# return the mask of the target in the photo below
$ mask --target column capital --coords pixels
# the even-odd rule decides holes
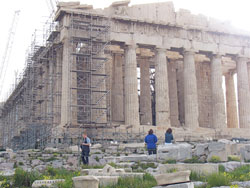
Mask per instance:
[[[136,50],[137,47],[138,49],[138,45],[134,44],[125,44],[124,50],[125,49],[126,50],[131,49]]]
[[[209,55],[210,59],[215,58],[222,58],[222,54],[216,53],[212,53],[214,54]]]
[[[190,50],[186,49],[184,49],[183,54],[184,55],[195,55],[195,51],[191,49]]]
[[[222,55],[220,54],[209,54],[211,55],[206,56],[210,59],[211,63],[215,61],[220,61],[221,63],[222,59]]]
[[[156,47],[155,50],[156,52],[161,53],[166,53],[167,51],[167,49],[162,47]]]
[[[236,59],[237,62],[240,62],[238,61],[243,62],[248,62],[250,59],[248,57],[242,56],[237,56]]]

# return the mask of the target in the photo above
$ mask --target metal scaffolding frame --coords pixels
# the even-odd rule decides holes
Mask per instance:
[[[73,138],[80,138],[83,129],[107,127],[110,123],[110,118],[109,114],[110,106],[110,91],[106,88],[110,78],[106,73],[106,65],[109,61],[109,46],[110,42],[109,37],[110,19],[91,14],[71,14],[70,16],[69,39],[70,46],[68,49],[68,56],[70,64],[68,72],[69,80],[69,92],[68,107],[69,113],[68,122],[64,135],[58,135],[54,131],[61,122],[61,103],[62,81],[62,54],[63,45],[60,41],[60,28],[53,22],[51,18],[47,21],[42,34],[42,42],[38,41],[35,33],[26,60],[26,67],[13,91],[3,105],[0,122],[3,128],[3,146],[15,149],[25,149],[30,148],[43,147],[52,141],[53,143],[52,132],[53,136],[64,137],[63,141],[67,142]],[[77,135],[72,134],[67,130],[72,128],[81,131],[76,131]]]
[[[112,125],[110,108],[111,98],[110,92],[111,86],[111,82],[108,69],[112,66],[108,63],[112,63],[110,51],[110,18],[86,12],[74,13],[68,12],[64,15],[69,17],[69,25],[65,26],[61,23],[55,23],[51,17],[46,23],[42,35],[42,42],[38,41],[35,34],[26,61],[26,67],[23,74],[15,88],[7,100],[3,105],[3,110],[0,116],[0,122],[4,129],[3,143],[4,147],[10,147],[14,149],[42,148],[50,144],[63,145],[79,144],[83,132],[86,128],[90,137],[95,138],[93,142],[106,141],[131,142],[137,140],[143,140],[145,133],[144,129],[137,132],[133,131],[131,126],[126,129],[120,129],[118,125]],[[68,80],[67,96],[66,109],[61,109],[63,81],[63,76],[67,76]],[[62,125],[61,118],[61,114],[62,110],[67,110],[67,121],[66,125]],[[61,36],[62,25],[67,31],[67,37],[62,40]],[[63,63],[68,63],[66,72],[63,73]],[[63,132],[57,130],[63,126]],[[64,42],[70,45],[64,45]]]
[[[110,125],[110,116],[109,118],[110,110],[110,91],[106,84],[110,81],[110,77],[107,73],[105,64],[110,63],[110,53],[109,49],[110,41],[109,37],[110,33],[110,19],[91,14],[71,14],[70,16],[69,37],[68,39],[71,45],[69,53],[68,51],[70,64],[69,77],[70,93],[68,103],[70,111],[69,116],[69,123],[66,129],[75,129],[79,131],[65,131],[64,137],[65,143],[72,143],[72,139],[77,138],[80,140],[82,132],[86,129],[93,129],[106,127]]]
[[[26,62],[26,68],[18,80],[13,91],[3,105],[0,122],[3,130],[2,142],[4,147],[10,147],[14,149],[25,149],[45,146],[50,139],[53,126],[57,120],[54,116],[54,112],[58,112],[57,108],[60,108],[60,104],[56,103],[54,107],[54,100],[59,101],[60,95],[60,82],[61,74],[60,70],[61,64],[56,59],[57,54],[61,47],[58,38],[59,31],[56,31],[56,26],[51,17],[46,22],[42,35],[42,39],[38,39],[37,31],[34,33],[32,42],[27,53]],[[59,84],[55,84],[56,81]]]

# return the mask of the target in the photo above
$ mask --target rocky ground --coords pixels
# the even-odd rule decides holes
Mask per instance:
[[[224,166],[225,171],[231,171],[243,165],[247,165],[250,158],[250,143],[238,143],[227,140],[220,140],[215,142],[215,141],[200,143],[177,143],[169,146],[159,145],[157,155],[148,156],[144,143],[122,144],[112,143],[107,146],[103,146],[100,144],[93,145],[91,148],[90,159],[90,165],[103,170],[89,169],[84,169],[80,164],[80,153],[77,146],[73,146],[62,149],[54,148],[46,148],[43,150],[24,150],[14,152],[10,149],[0,152],[0,174],[3,176],[9,176],[14,175],[15,169],[19,167],[26,171],[30,171],[34,170],[42,173],[48,166],[55,168],[64,168],[71,171],[80,171],[82,175],[86,176],[102,177],[111,176],[116,177],[114,181],[117,181],[118,177],[133,176],[137,176],[141,177],[146,173],[153,175],[157,181],[159,185],[168,184],[169,182],[162,182],[158,179],[166,179],[166,177],[161,177],[168,172],[176,173],[188,171],[191,172],[207,174],[219,172],[219,166]],[[245,181],[246,182],[236,184],[243,187],[249,186],[249,182]],[[200,182],[196,182],[193,184],[187,184],[188,187],[198,186]],[[185,181],[189,181],[187,174],[184,177]],[[82,180],[77,179],[74,181],[87,181],[86,179]],[[176,177],[180,177],[180,174],[176,174]],[[172,176],[170,179],[174,179]],[[103,179],[98,181],[103,181]]]

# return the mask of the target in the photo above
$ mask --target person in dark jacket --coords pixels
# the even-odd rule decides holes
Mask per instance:
[[[165,145],[170,144],[172,144],[173,140],[174,140],[172,132],[172,129],[170,128],[166,131],[165,136]]]
[[[89,160],[88,160],[90,149],[90,143],[91,145],[90,140],[87,136],[87,133],[83,133],[83,140],[81,144],[82,154],[82,160],[83,164],[87,165],[89,164]]]
[[[147,144],[148,154],[150,155],[152,154],[156,154],[156,144],[158,140],[156,136],[156,135],[153,134],[153,130],[151,129],[150,129],[147,136],[145,138],[145,143]]]

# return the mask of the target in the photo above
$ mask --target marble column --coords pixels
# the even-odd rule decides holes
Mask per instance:
[[[172,60],[168,62],[168,75],[169,93],[170,111],[170,119],[171,125],[175,127],[179,127],[180,126],[179,119],[178,101],[177,76],[177,62],[173,60]]]
[[[214,128],[226,128],[226,119],[225,110],[224,95],[222,85],[222,74],[221,57],[220,55],[216,55],[212,57],[211,62],[211,76],[212,96],[212,114],[213,112],[212,123]]]
[[[112,89],[111,96],[112,100],[111,102],[112,106],[111,111],[112,109],[112,120],[118,122],[124,122],[124,103],[123,84],[123,68],[122,66],[124,59],[122,55],[123,54],[115,53],[113,56],[112,76]]]
[[[137,70],[136,51],[136,46],[134,45],[129,45],[125,50],[125,69],[124,74],[125,72],[124,79],[124,83],[125,101],[124,106],[125,104],[125,124],[128,125],[132,125],[137,126],[135,125],[140,125],[139,118],[139,104],[138,100],[137,75]]]
[[[250,63],[247,64],[248,70],[248,76],[249,88],[250,90]]]
[[[237,58],[237,78],[238,96],[238,102],[239,120],[239,127],[242,128],[249,128],[250,126],[250,101],[249,85],[248,78],[247,63],[248,59],[246,58],[241,57]]]
[[[237,109],[236,98],[235,87],[233,74],[234,73],[230,72],[226,74],[225,75],[226,93],[226,98],[227,116],[227,127],[230,128],[238,128],[238,124]]]
[[[167,63],[166,54],[166,49],[157,49],[156,52],[156,57],[155,76],[155,85],[156,105],[156,126],[161,126],[170,127],[170,111],[169,96],[168,77]]]
[[[152,125],[152,102],[151,98],[150,81],[150,63],[148,60],[149,57],[144,57],[146,58],[142,58],[139,60],[140,66],[140,116],[141,124],[144,125]]]
[[[197,85],[196,72],[195,67],[194,52],[190,51],[185,51],[184,54],[184,98],[185,118],[185,127],[193,129],[198,128],[199,126],[198,117],[199,119],[198,102]]]
[[[184,75],[183,73],[184,65],[183,61],[177,60],[179,61],[176,61],[177,70],[176,74],[177,80],[177,89],[178,103],[178,107],[179,119],[178,117],[181,126],[183,126],[185,122],[185,116],[184,99]]]
[[[70,39],[69,32],[66,28],[61,37],[64,38],[63,42],[62,61],[62,82],[61,101],[61,112],[60,128],[64,127],[66,125],[70,124],[71,120],[70,103],[71,102],[70,99],[71,99],[70,94],[70,83],[71,79],[70,72],[70,63],[73,61],[71,53],[73,48],[71,43],[70,42],[69,37]],[[65,26],[69,26],[70,20],[70,16],[66,16],[64,19],[64,24]]]

